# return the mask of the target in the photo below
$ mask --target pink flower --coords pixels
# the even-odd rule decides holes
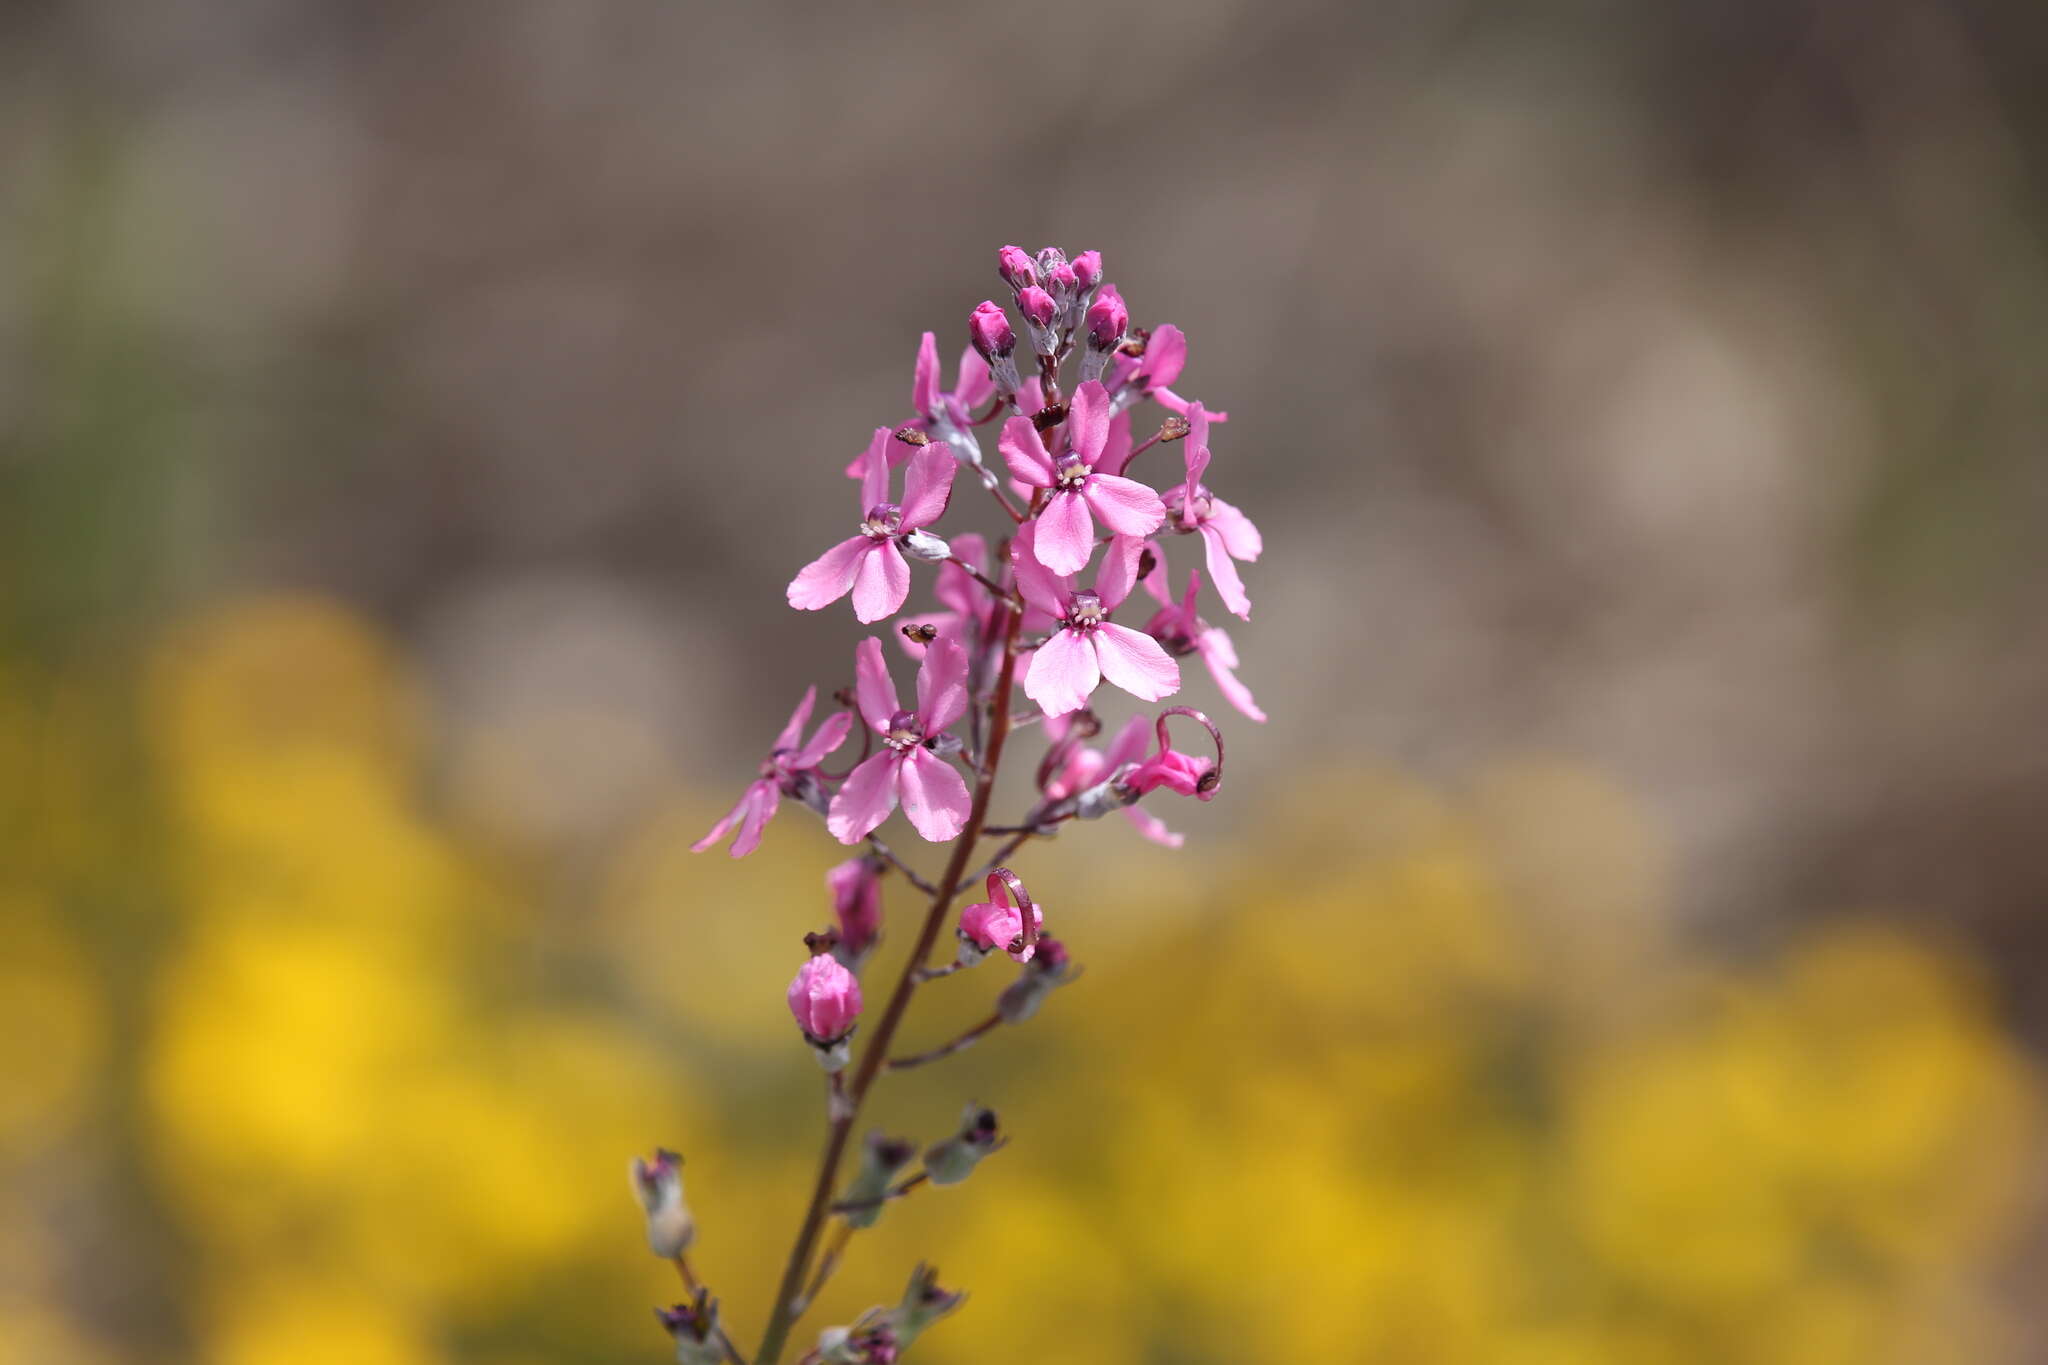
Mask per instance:
[[[1134,360],[1121,358],[1113,375],[1120,388],[1119,403],[1128,402],[1137,397],[1152,397],[1172,412],[1187,415],[1191,404],[1168,386],[1178,379],[1186,364],[1188,349],[1184,333],[1175,325],[1168,323],[1154,329],[1147,340],[1142,356]],[[1210,422],[1221,423],[1228,420],[1227,412],[1208,413]]]
[[[838,930],[838,946],[834,955],[850,968],[868,953],[879,937],[882,920],[880,869],[875,858],[864,856],[846,860],[827,871],[826,881],[832,895]]]
[[[1125,764],[1138,762],[1146,752],[1150,717],[1140,714],[1132,717],[1103,751],[1076,742],[1066,749],[1042,787],[1043,797],[1047,806],[1071,799],[1110,777]],[[1136,805],[1125,805],[1121,811],[1143,837],[1162,846],[1176,849],[1184,846],[1184,836],[1169,829],[1163,821]],[[1046,721],[1049,742],[1057,748],[1066,736],[1069,718],[1057,718]]]
[[[987,954],[1001,950],[1021,964],[1032,960],[1043,923],[1042,908],[1033,902],[1020,879],[1007,868],[995,868],[986,879],[988,901],[964,906],[958,920],[959,960],[966,965],[976,964]],[[1028,913],[1031,928],[1027,935],[1024,919]]]
[[[1158,640],[1170,655],[1199,654],[1224,696],[1245,716],[1262,724],[1267,718],[1247,687],[1234,676],[1240,661],[1226,631],[1209,625],[1197,615],[1195,605],[1201,581],[1200,572],[1191,570],[1186,594],[1178,604],[1167,597],[1165,560],[1155,545],[1154,552],[1159,559],[1158,567],[1143,580],[1146,590],[1163,605],[1146,624],[1145,632]]]
[[[821,953],[807,960],[791,982],[787,992],[788,1005],[799,1026],[815,1047],[826,1048],[843,1041],[850,1033],[863,1005],[860,985],[854,974],[828,954]]]
[[[966,655],[957,642],[943,636],[927,648],[918,675],[916,712],[901,709],[877,638],[863,639],[856,651],[857,697],[861,714],[884,741],[884,748],[853,769],[831,802],[827,816],[828,830],[844,844],[856,843],[881,824],[900,802],[913,827],[928,841],[945,842],[957,837],[970,811],[969,793],[960,774],[924,746],[964,714],[967,704]]]
[[[936,443],[919,447],[910,462],[902,505],[888,503],[890,428],[877,428],[867,453],[861,495],[865,515],[859,534],[838,544],[803,569],[789,585],[786,598],[793,608],[819,610],[852,592],[856,618],[870,624],[899,610],[908,594],[910,573],[899,545],[907,543],[921,558],[944,557],[944,543],[922,532],[945,512],[957,466],[949,447]]]
[[[1161,712],[1155,724],[1161,751],[1140,762],[1122,778],[1120,784],[1139,797],[1161,787],[1205,801],[1211,801],[1220,786],[1222,774],[1223,741],[1219,731],[1206,715],[1192,708],[1176,706]],[[1173,715],[1185,715],[1195,720],[1207,730],[1216,748],[1215,759],[1174,750],[1167,725]]]
[[[987,366],[979,361],[972,346],[964,348],[956,372],[956,384],[950,392],[939,390],[940,369],[935,335],[928,331],[923,333],[914,369],[911,401],[913,417],[902,426],[923,432],[951,446],[957,458],[978,466],[981,461],[981,450],[972,430],[971,409],[987,402],[994,392]],[[888,458],[892,470],[909,458],[913,447],[899,440],[889,445]],[[864,478],[867,458],[865,450],[850,461],[844,472],[849,478]]]
[[[1204,541],[1210,576],[1227,608],[1244,620],[1249,618],[1250,602],[1232,559],[1254,562],[1262,551],[1262,538],[1254,525],[1238,509],[1213,496],[1199,479],[1210,463],[1211,453],[1207,445],[1210,420],[1199,401],[1188,408],[1189,433],[1185,440],[1186,483],[1168,491],[1166,501],[1179,531],[1199,533]]]
[[[731,846],[731,857],[742,858],[757,848],[764,827],[776,812],[782,795],[791,795],[812,804],[822,804],[823,790],[817,770],[820,763],[843,743],[853,723],[850,714],[838,710],[821,724],[808,743],[802,742],[802,732],[815,705],[816,687],[810,687],[780,734],[770,755],[760,764],[760,778],[748,786],[737,804],[701,839],[692,845],[692,851],[701,853],[713,845],[737,824],[740,829]]]
[[[1179,668],[1152,637],[1108,621],[1108,614],[1124,601],[1134,584],[1142,542],[1131,537],[1115,536],[1106,552],[1093,591],[1075,590],[1069,578],[1057,576],[1042,565],[1035,541],[1044,523],[1027,523],[1020,528],[1011,550],[1016,584],[1026,603],[1059,623],[1052,637],[1034,652],[1024,683],[1024,691],[1050,717],[1081,709],[1103,678],[1147,702],[1169,696],[1180,687]]]
[[[1109,398],[1100,382],[1081,383],[1072,400],[1065,424],[1067,450],[1056,458],[1048,452],[1030,418],[1014,416],[1005,424],[999,444],[1014,477],[1033,488],[1053,490],[1037,520],[1037,561],[1056,574],[1079,573],[1093,553],[1096,517],[1116,535],[1146,537],[1164,523],[1165,508],[1157,492],[1124,477],[1096,471],[1110,438]]]

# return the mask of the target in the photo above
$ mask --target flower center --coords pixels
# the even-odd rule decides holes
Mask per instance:
[[[1057,457],[1055,464],[1056,479],[1058,486],[1064,489],[1076,487],[1083,483],[1091,472],[1087,464],[1076,453],[1068,452]]]
[[[1068,610],[1068,623],[1075,628],[1088,628],[1098,625],[1107,614],[1099,595],[1092,591],[1082,590],[1071,594]]]
[[[865,535],[875,539],[886,539],[897,533],[902,521],[902,510],[899,505],[883,503],[870,509],[860,528]]]
[[[922,742],[924,737],[914,712],[907,710],[900,710],[890,717],[884,740],[893,749],[900,751],[907,750]]]
[[[1183,528],[1193,530],[1213,517],[1213,497],[1205,486],[1197,485],[1196,497],[1190,499],[1186,498],[1184,487],[1168,490],[1169,507]]]

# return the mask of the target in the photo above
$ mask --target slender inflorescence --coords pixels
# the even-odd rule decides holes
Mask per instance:
[[[833,925],[805,936],[806,957],[787,989],[787,1004],[826,1078],[825,1134],[815,1182],[750,1365],[779,1365],[798,1319],[822,1293],[854,1234],[919,1189],[957,1184],[1006,1142],[993,1109],[971,1102],[956,1131],[928,1145],[871,1132],[850,1175],[842,1175],[854,1128],[879,1076],[937,1063],[1035,1015],[1052,991],[1081,974],[1012,863],[1032,841],[1054,838],[1067,823],[1121,812],[1147,840],[1175,848],[1184,840],[1138,802],[1159,790],[1210,801],[1223,779],[1224,739],[1208,715],[1182,704],[1135,714],[1106,741],[1093,705],[1103,682],[1151,705],[1180,691],[1180,659],[1198,654],[1226,700],[1254,722],[1266,719],[1241,681],[1230,637],[1200,615],[1205,580],[1224,610],[1249,620],[1250,603],[1236,565],[1260,555],[1258,530],[1205,484],[1216,413],[1174,391],[1188,352],[1178,327],[1136,328],[1098,253],[1026,252],[1010,246],[997,255],[1025,340],[996,301],[976,306],[952,390],[941,390],[936,337],[926,332],[914,368],[910,419],[880,428],[844,472],[860,484],[856,531],[803,568],[786,589],[791,607],[818,611],[849,597],[858,621],[895,625],[861,642],[837,708],[812,727],[819,689],[807,689],[749,788],[694,849],[730,838],[734,858],[753,852],[785,796],[819,814],[832,838],[859,851],[827,874]],[[683,1197],[680,1156],[660,1150],[632,1168],[655,1254],[674,1262],[690,1298],[658,1313],[684,1365],[747,1365],[685,1257],[697,1230]],[[901,1302],[823,1331],[803,1365],[887,1365],[963,1299],[919,1265]],[[891,1051],[919,987],[998,957],[1016,966],[982,1020],[953,1039],[914,1053]],[[862,976],[883,929],[883,885],[893,873],[926,899],[915,939],[854,1059],[866,1005]],[[991,821],[997,778],[1011,741],[1027,725],[1041,744],[1025,809],[1007,823]],[[899,808],[918,837],[948,847],[939,875],[925,877],[876,833]],[[994,536],[947,527],[962,469],[987,497]],[[1141,476],[1140,457],[1179,444],[1182,476],[1160,492]],[[1202,553],[1177,590],[1163,543],[1189,536]],[[932,566],[929,609],[908,612],[915,562]],[[916,663],[915,691],[907,706],[888,664],[893,651]],[[1175,748],[1173,718],[1207,733],[1199,749]],[[982,434],[996,422],[1001,468],[984,458]],[[932,960],[950,916],[955,947],[949,961]],[[1149,618],[1126,606],[1141,586],[1152,602]],[[838,757],[858,729],[858,758]]]

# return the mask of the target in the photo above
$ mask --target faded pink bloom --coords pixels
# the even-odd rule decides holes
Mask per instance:
[[[957,466],[949,447],[938,443],[924,445],[911,458],[902,505],[887,502],[890,479],[887,449],[894,439],[889,428],[877,428],[867,454],[861,494],[865,514],[860,533],[827,551],[802,570],[787,588],[787,602],[799,610],[819,610],[852,592],[855,615],[862,623],[872,623],[898,611],[908,595],[910,572],[899,545],[907,544],[923,558],[944,557],[944,543],[922,532],[945,512]]]
[[[1033,488],[1053,490],[1037,520],[1036,557],[1045,568],[1062,575],[1081,572],[1092,555],[1097,517],[1114,534],[1138,537],[1149,535],[1165,521],[1165,506],[1156,491],[1136,481],[1096,470],[1110,442],[1109,398],[1100,382],[1081,383],[1071,402],[1065,425],[1067,449],[1056,458],[1050,454],[1029,417],[1014,416],[1005,424],[999,444],[1014,477]]]
[[[1221,734],[1207,716],[1191,708],[1177,706],[1163,711],[1155,721],[1160,751],[1141,761],[1121,779],[1119,784],[1140,797],[1160,787],[1210,802],[1220,787],[1223,747]],[[1216,758],[1191,754],[1173,749],[1167,723],[1172,715],[1185,715],[1199,723],[1209,734],[1216,747]]]
[[[826,881],[832,895],[838,930],[838,946],[835,953],[845,965],[853,966],[873,947],[879,936],[882,920],[880,868],[875,858],[864,856],[846,860],[827,871]]]
[[[972,948],[976,962],[981,956],[998,951],[1006,952],[1019,963],[1030,961],[1036,951],[1036,941],[1030,944],[1023,943],[1023,917],[1016,907],[1006,904],[983,902],[964,906],[959,918],[958,933],[963,944]],[[1043,926],[1042,908],[1034,904],[1032,911],[1033,934]]]
[[[807,960],[790,983],[787,993],[788,1006],[808,1039],[816,1046],[827,1047],[843,1040],[850,1032],[863,1007],[861,988],[855,975],[830,955],[821,953]]]
[[[917,680],[917,711],[902,710],[878,639],[869,636],[856,650],[857,699],[862,715],[884,741],[884,748],[854,768],[833,799],[827,814],[827,828],[843,844],[857,843],[882,823],[899,803],[918,834],[932,842],[948,842],[958,835],[970,811],[969,793],[959,773],[925,746],[964,714],[967,705],[966,656],[958,643],[943,636],[926,649]]]
[[[1262,539],[1256,527],[1237,508],[1214,497],[1199,480],[1212,459],[1208,443],[1210,419],[1199,401],[1188,408],[1189,433],[1185,440],[1185,484],[1168,490],[1165,503],[1172,514],[1176,531],[1201,534],[1210,576],[1227,608],[1243,619],[1249,619],[1250,601],[1232,560],[1255,561],[1262,551]]]
[[[1108,614],[1124,601],[1133,588],[1142,542],[1132,537],[1114,536],[1105,554],[1093,590],[1075,590],[1069,577],[1057,576],[1042,565],[1035,542],[1044,525],[1036,521],[1020,527],[1011,551],[1016,584],[1027,605],[1059,623],[1051,638],[1034,652],[1024,683],[1024,691],[1050,717],[1080,709],[1103,679],[1146,701],[1157,700],[1175,693],[1180,685],[1179,668],[1151,636],[1107,621]]]
[[[1186,364],[1188,349],[1184,333],[1176,325],[1165,323],[1154,329],[1146,341],[1142,356],[1134,358],[1120,356],[1112,373],[1119,406],[1143,397],[1153,397],[1169,410],[1185,416],[1192,404],[1169,387],[1178,379]],[[1228,420],[1227,413],[1217,411],[1208,413],[1209,421],[1220,424]]]
[[[950,392],[939,389],[940,369],[935,335],[928,331],[923,333],[914,369],[911,402],[913,417],[902,426],[927,433],[932,439],[950,444],[957,458],[979,466],[982,452],[972,430],[971,411],[989,400],[994,391],[987,365],[980,362],[972,345],[963,349],[956,371],[956,384]],[[893,470],[911,457],[912,446],[897,440],[888,447],[888,462]],[[865,450],[851,460],[844,471],[848,477],[858,479],[865,477],[867,458]]]
[[[1148,592],[1163,605],[1146,624],[1145,631],[1159,641],[1170,655],[1199,654],[1224,696],[1245,716],[1261,724],[1268,718],[1245,685],[1234,676],[1240,661],[1227,633],[1221,628],[1209,625],[1198,616],[1195,605],[1201,582],[1200,572],[1191,570],[1185,596],[1177,604],[1168,597],[1165,585],[1167,576],[1163,554],[1153,545],[1159,566],[1142,580]]]
[[[739,831],[731,846],[731,857],[744,857],[758,846],[764,827],[774,815],[784,794],[817,805],[823,805],[823,789],[817,770],[820,763],[843,743],[853,723],[850,714],[839,710],[822,722],[807,744],[801,737],[816,701],[816,687],[808,688],[767,758],[760,763],[760,777],[744,791],[738,803],[701,839],[691,846],[694,852],[706,851],[737,824]]]
[[[1072,798],[1108,779],[1123,765],[1141,760],[1147,750],[1151,718],[1141,713],[1132,717],[1103,751],[1078,743],[1069,746],[1042,787],[1045,804],[1049,806]],[[1127,805],[1121,812],[1147,840],[1175,850],[1184,845],[1184,836],[1169,829],[1162,820],[1137,805]],[[1071,717],[1060,717],[1045,721],[1049,743],[1058,746],[1065,737]]]

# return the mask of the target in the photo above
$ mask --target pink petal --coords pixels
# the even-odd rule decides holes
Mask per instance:
[[[1005,423],[998,441],[998,445],[1013,476],[1021,482],[1035,488],[1051,487],[1054,482],[1054,466],[1038,432],[1029,418],[1017,415]]]
[[[788,762],[793,771],[814,768],[828,755],[835,751],[845,740],[852,726],[852,714],[842,710],[826,718],[808,743],[800,748]]]
[[[1188,414],[1193,404],[1170,388],[1154,386],[1149,395],[1165,408],[1184,416]],[[1206,414],[1211,423],[1221,424],[1230,420],[1226,411],[1211,410]]]
[[[1129,410],[1116,415],[1110,422],[1109,434],[1096,468],[1104,474],[1121,475],[1129,463],[1133,452],[1132,416]]]
[[[749,784],[733,807],[701,838],[690,846],[692,852],[703,852],[712,847],[728,833],[744,816],[748,815],[760,799],[757,789],[766,785],[773,791],[773,783],[761,780]]]
[[[904,532],[930,525],[945,512],[958,466],[949,446],[942,442],[934,442],[919,449],[912,455],[905,481],[901,528]]]
[[[869,548],[857,567],[852,596],[856,618],[865,624],[881,620],[899,611],[908,595],[910,580],[909,567],[893,540],[869,541]]]
[[[864,517],[871,508],[888,501],[891,445],[895,444],[890,427],[877,427],[874,432],[866,456],[866,463],[863,469],[860,513]]]
[[[1079,493],[1069,489],[1055,492],[1037,520],[1034,550],[1039,563],[1057,575],[1076,574],[1086,567],[1094,549],[1094,525],[1088,506]]]
[[[1153,388],[1172,384],[1180,375],[1187,360],[1187,345],[1184,333],[1175,324],[1165,323],[1155,328],[1147,342],[1142,367]]]
[[[811,686],[806,691],[775,742],[774,750],[792,750],[799,746],[804,728],[807,724],[815,703],[817,687]]]
[[[885,663],[879,639],[871,636],[862,640],[856,648],[856,690],[858,705],[864,719],[877,731],[886,731],[890,720],[900,708],[896,690]]]
[[[1080,709],[1092,694],[1101,677],[1095,649],[1082,632],[1062,628],[1044,645],[1035,651],[1023,685],[1026,694],[1047,716],[1056,716]]]
[[[864,552],[873,541],[864,536],[856,536],[836,545],[801,570],[788,586],[785,597],[791,607],[803,610],[818,610],[840,599],[851,589]]]
[[[959,719],[967,707],[967,656],[957,641],[943,636],[927,648],[917,681],[918,713],[919,722],[928,737],[939,733]]]
[[[932,593],[938,601],[960,617],[963,622],[979,619],[986,605],[985,590],[958,564],[946,563],[939,568]],[[979,568],[985,568],[987,554],[985,540],[980,534],[971,532],[950,538],[953,557]]]
[[[1142,758],[1149,748],[1153,725],[1152,717],[1141,713],[1130,718],[1113,739],[1103,755],[1105,769],[1112,770],[1127,762],[1133,762]]]
[[[1113,536],[1098,570],[1095,589],[1106,610],[1113,610],[1128,597],[1136,579],[1137,569],[1146,543],[1136,536]]]
[[[1067,586],[1060,577],[1044,566],[1037,556],[1036,543],[1038,532],[1038,522],[1027,522],[1019,530],[1011,548],[1012,568],[1018,590],[1029,607],[1050,618],[1058,618],[1064,610],[1064,600]]]
[[[773,782],[762,780],[749,787],[750,802],[745,816],[731,846],[731,857],[736,858],[744,857],[757,849],[766,825],[779,808],[780,790]]]
[[[1190,432],[1184,442],[1185,476],[1181,514],[1184,521],[1191,521],[1198,494],[1201,475],[1205,472],[1212,458],[1207,442],[1208,422],[1200,405],[1196,404],[1189,410]]]
[[[958,836],[970,813],[971,803],[966,783],[959,773],[928,750],[919,747],[910,750],[898,771],[897,787],[906,817],[921,836],[932,842],[947,842]]]
[[[1094,645],[1103,678],[1142,700],[1153,701],[1171,695],[1180,688],[1180,676],[1177,664],[1154,639],[1135,630],[1105,622],[1094,631]]]
[[[1095,514],[1111,531],[1124,536],[1144,537],[1159,529],[1165,519],[1165,508],[1158,494],[1143,483],[1112,475],[1096,474],[1090,476],[1082,486],[1081,494]]]
[[[1234,707],[1253,721],[1264,723],[1268,717],[1257,705],[1250,690],[1236,678],[1233,671],[1238,665],[1237,655],[1226,633],[1220,628],[1211,627],[1200,635],[1197,641],[1197,648],[1221,692]]]
[[[1169,575],[1163,548],[1159,542],[1148,539],[1141,548],[1152,550],[1155,566],[1153,572],[1141,580],[1148,593],[1163,606],[1171,605],[1172,601],[1166,586]]]
[[[1169,829],[1162,820],[1137,805],[1125,807],[1123,812],[1144,838],[1167,848],[1178,849],[1184,845],[1185,837]]]
[[[1225,547],[1234,558],[1248,562],[1256,561],[1262,552],[1262,538],[1256,527],[1239,509],[1211,496],[1212,513],[1207,522],[1221,534]]]
[[[1109,402],[1107,391],[1099,381],[1091,380],[1080,385],[1071,400],[1066,425],[1069,448],[1093,469],[1104,453],[1108,436]]]
[[[827,814],[827,830],[843,844],[856,843],[882,823],[896,806],[897,796],[896,770],[902,754],[894,750],[885,749],[868,758],[853,770],[832,799]]]
[[[937,413],[939,372],[935,335],[928,331],[923,334],[914,368],[912,400],[913,411],[922,417],[930,419]]]
[[[1206,560],[1211,579],[1226,607],[1242,619],[1249,619],[1250,602],[1232,559],[1226,550],[1221,533],[1211,524],[1203,524],[1199,530],[1206,552]]]
[[[971,414],[971,410],[984,404],[994,395],[994,383],[988,367],[970,343],[963,351],[956,373],[956,383],[953,393],[954,399]]]

